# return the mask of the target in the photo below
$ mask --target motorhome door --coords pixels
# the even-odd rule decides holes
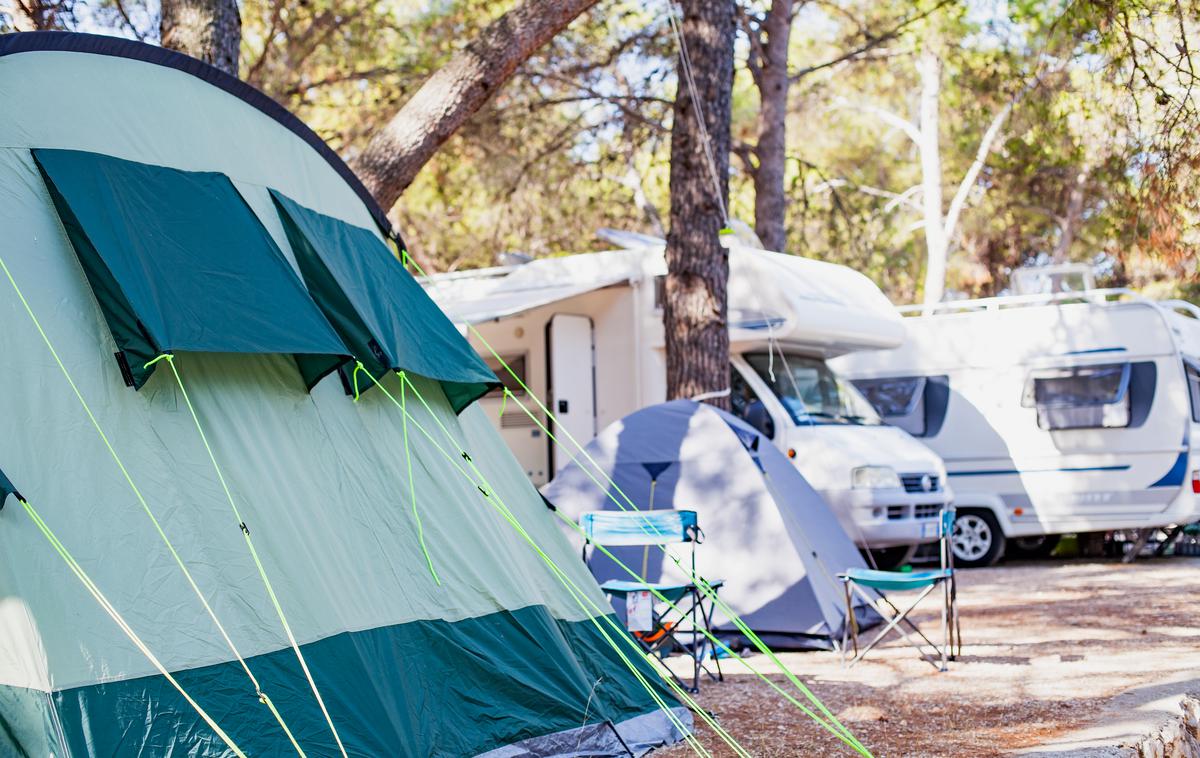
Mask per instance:
[[[555,435],[566,448],[557,448],[553,440],[549,440],[551,469],[556,472],[571,461],[571,455],[565,451],[573,446],[567,434],[583,446],[596,436],[594,327],[590,317],[567,314],[555,314],[547,324],[548,371],[550,406],[558,422],[552,425]]]

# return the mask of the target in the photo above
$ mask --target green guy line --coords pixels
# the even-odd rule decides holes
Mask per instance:
[[[347,758],[347,753],[298,643],[296,639],[250,534],[250,530],[241,514],[185,386],[171,354],[163,354],[147,365],[165,359],[171,370],[216,474],[264,586],[314,696],[343,757]],[[285,730],[291,736],[285,725]]]
[[[43,520],[32,505],[22,498],[17,498],[31,519],[51,545],[102,608],[150,662],[170,683],[225,744],[240,758],[246,758],[244,753],[229,736],[215,721],[189,694],[170,673],[129,625],[72,555]]]
[[[260,685],[192,575],[163,528],[82,394],[70,373],[3,258],[0,255],[0,268],[8,280],[27,314],[71,389],[141,507],[150,520],[161,540],[180,569],[194,593],[251,682],[259,700],[273,710],[273,706],[263,694]],[[284,730],[290,734],[285,725]]]
[[[693,748],[703,754],[708,754],[672,712],[598,622],[597,617],[613,628],[620,639],[624,640],[639,656],[646,656],[645,651],[607,614],[584,594],[578,586],[544,551],[521,525],[519,521],[464,451],[462,456],[478,474],[479,481],[475,480],[410,412],[409,417],[413,424],[464,478],[480,489],[485,498],[535,551],[593,623],[618,655]],[[666,684],[740,755],[749,755],[668,675],[660,673]],[[411,381],[405,377],[401,380],[406,382],[431,417],[447,437],[459,450],[463,449],[446,428]],[[376,385],[399,408],[399,403],[383,384],[376,381]],[[594,608],[590,612],[585,604],[585,600]]]

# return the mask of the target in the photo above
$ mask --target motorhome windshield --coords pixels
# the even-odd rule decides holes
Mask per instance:
[[[871,405],[853,385],[839,378],[822,360],[788,353],[776,353],[773,360],[769,353],[750,353],[743,357],[778,398],[795,424],[881,425],[882,421]]]

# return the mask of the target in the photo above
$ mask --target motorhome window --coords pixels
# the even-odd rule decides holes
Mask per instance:
[[[1200,362],[1196,362],[1190,359],[1185,359],[1184,364],[1187,379],[1192,412],[1193,421],[1200,422]]]
[[[731,407],[734,414],[748,423],[769,438],[773,439],[775,434],[774,422],[762,401],[746,381],[736,367],[731,367],[730,371],[731,385]]]
[[[486,358],[486,364],[496,375],[505,388],[515,395],[522,395],[526,393],[522,385],[528,383],[526,369],[527,362],[525,353],[516,355],[503,355],[498,359],[494,357]],[[486,397],[501,397],[504,390],[499,387],[489,392]],[[506,364],[512,372],[516,374],[516,378],[502,365]]]
[[[1130,364],[1122,363],[1034,371],[1027,383],[1023,405],[1036,407],[1039,427],[1048,430],[1128,427],[1130,422]]]
[[[666,298],[666,276],[662,275],[654,276],[653,282],[654,286],[654,307],[656,311],[662,311]]]
[[[854,386],[866,397],[887,423],[903,429],[914,436],[924,436],[926,432],[926,412],[924,400],[927,382],[926,377],[888,377],[884,378],[862,379],[853,381]]]
[[[910,416],[918,409],[925,386],[925,377],[894,377],[856,380],[852,383],[858,388],[884,418]]]
[[[773,357],[767,353],[747,353],[744,358],[778,398],[796,424],[813,425],[833,424],[846,425],[881,425],[882,421],[868,400],[851,384],[839,378],[827,365],[824,360],[793,354],[776,352]]]

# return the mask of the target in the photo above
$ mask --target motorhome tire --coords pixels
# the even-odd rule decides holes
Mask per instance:
[[[988,509],[960,509],[957,513],[951,537],[951,546],[954,556],[955,567],[967,568],[986,567],[995,564],[1004,553],[1006,540],[996,518]]]
[[[880,548],[861,550],[864,554],[864,559],[870,565],[880,570],[895,570],[910,562],[917,550],[917,545],[902,545],[886,548]]]
[[[1048,558],[1060,542],[1061,535],[1037,535],[1033,536],[1013,538],[1007,542],[1006,557],[1022,559],[1041,559]]]

